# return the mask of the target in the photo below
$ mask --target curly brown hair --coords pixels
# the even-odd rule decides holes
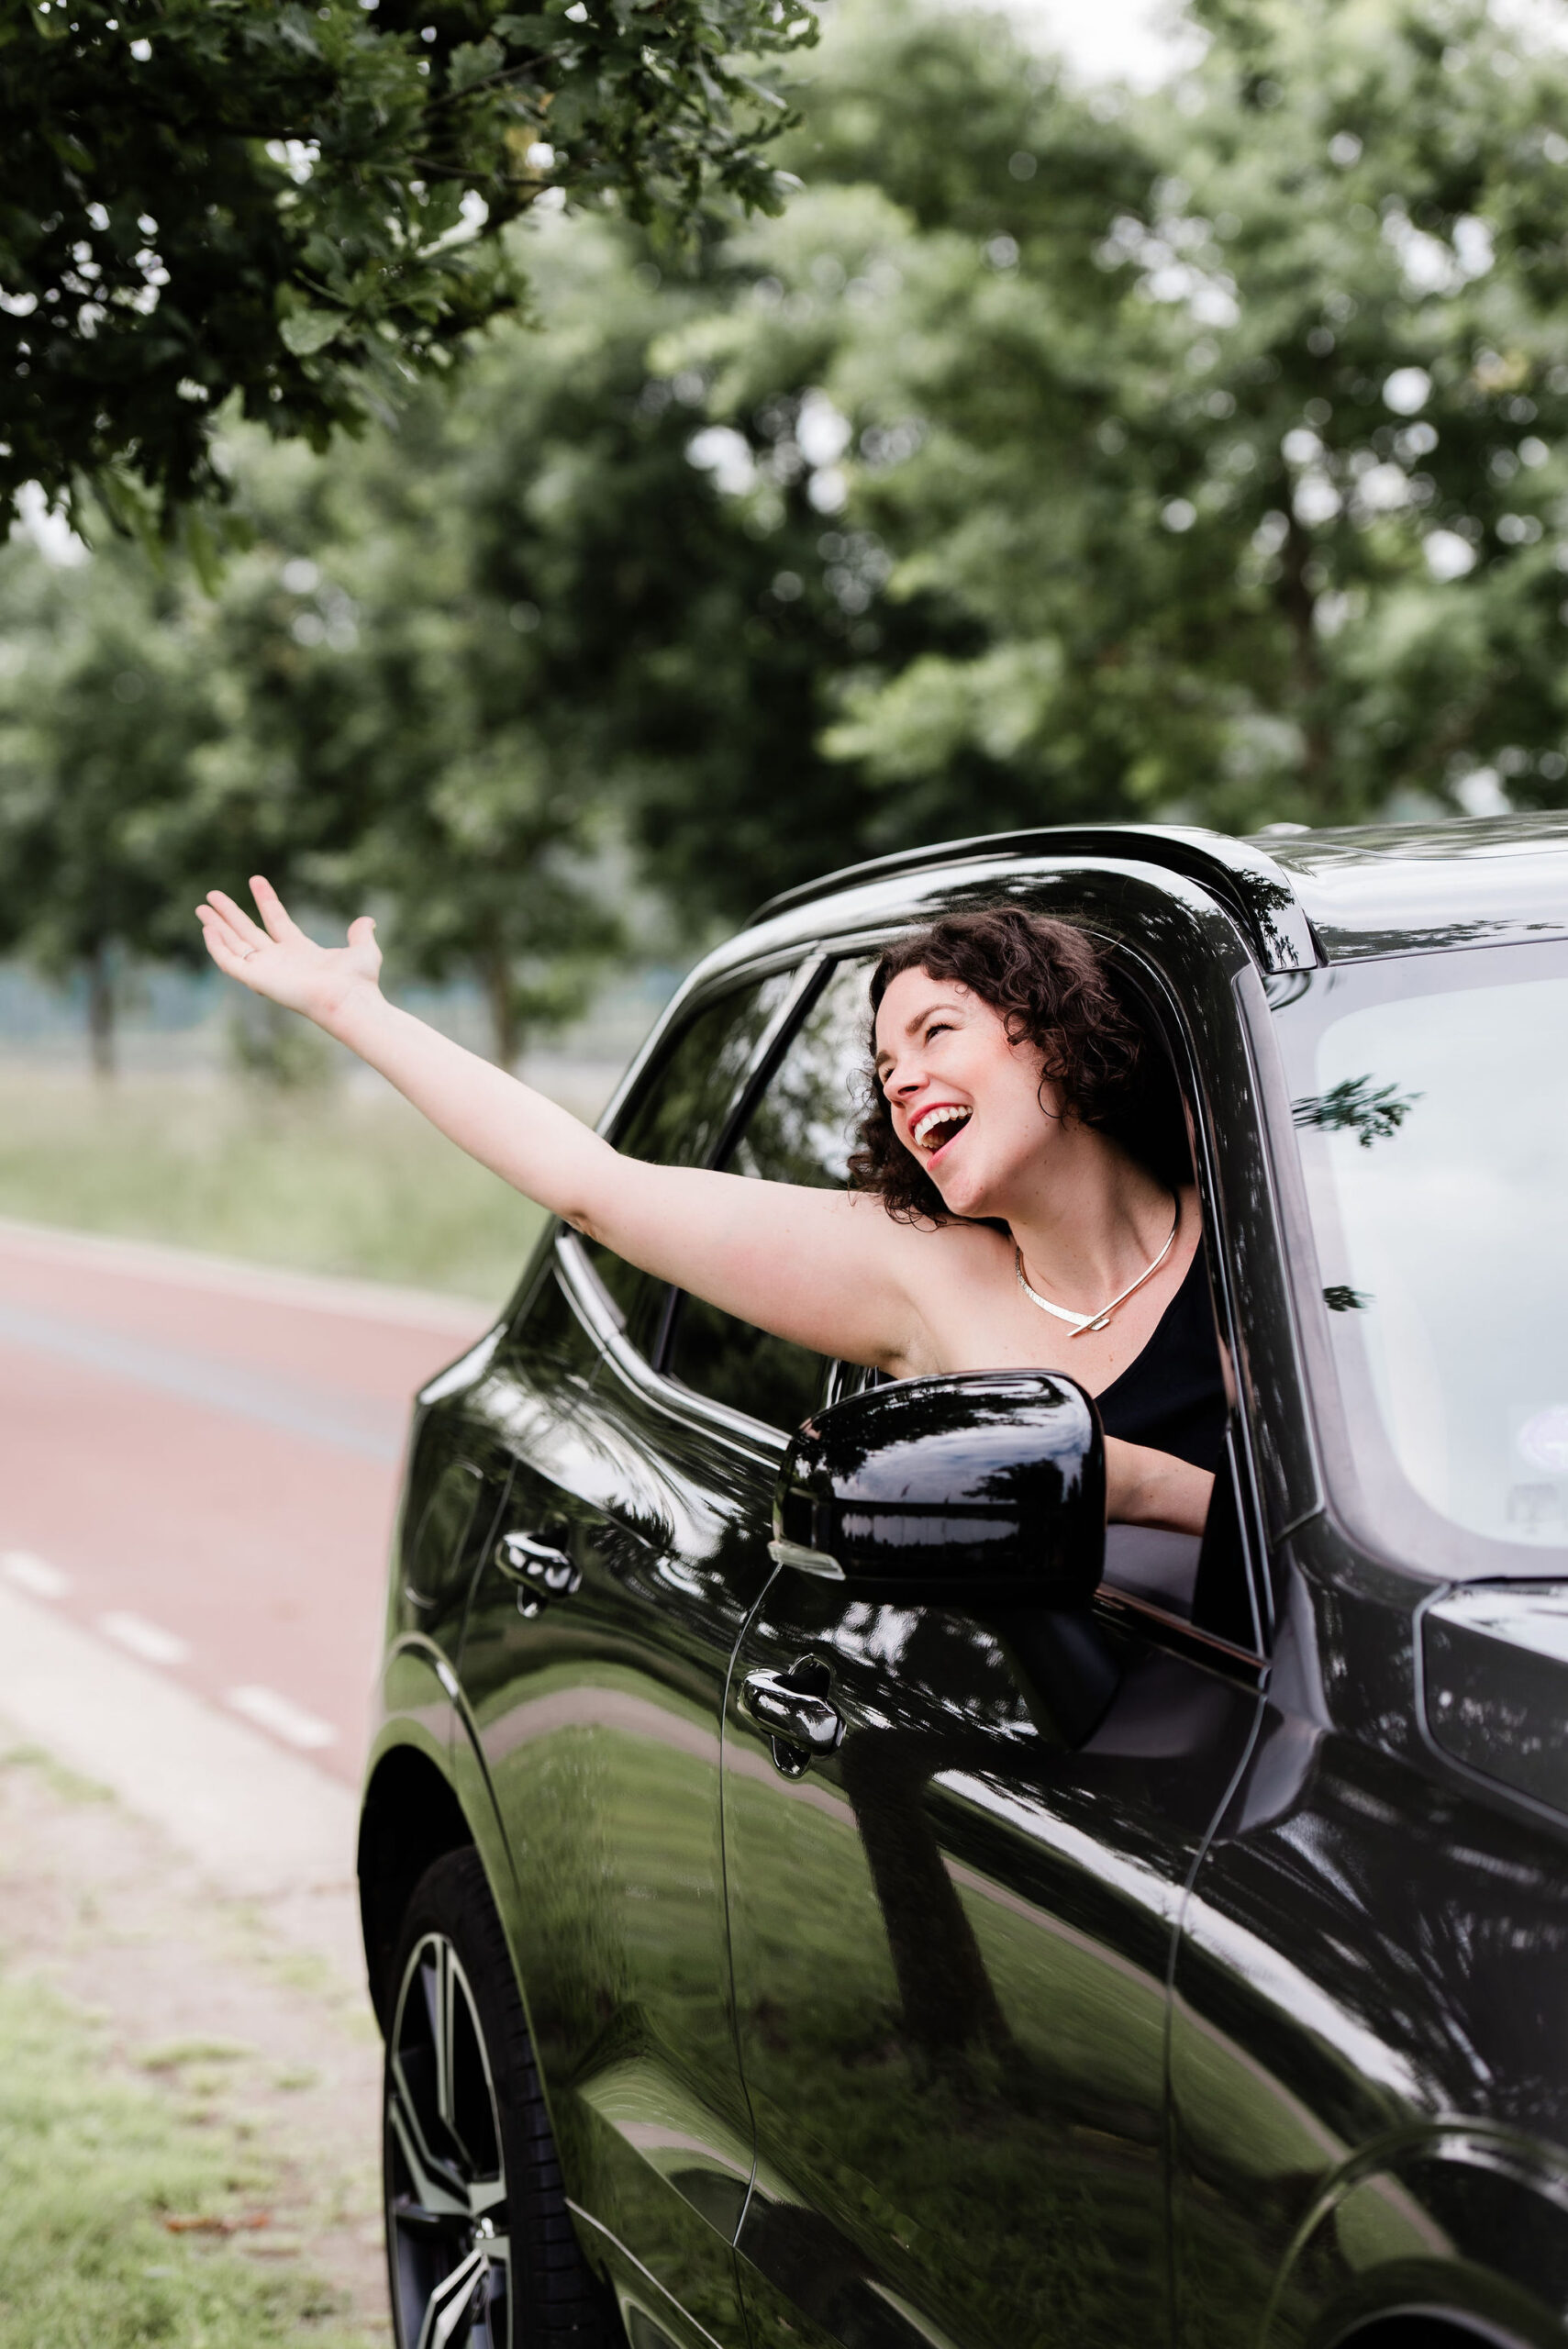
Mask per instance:
[[[874,1073],[875,1019],[887,987],[904,971],[921,968],[935,979],[962,983],[1002,1015],[1010,1041],[1035,1045],[1065,1109],[1084,1123],[1113,1133],[1145,1160],[1168,1158],[1170,1147],[1139,1147],[1137,1109],[1163,1074],[1151,1068],[1144,1038],[1120,999],[1100,950],[1084,930],[1063,919],[1008,905],[943,916],[893,942],[881,956],[871,979],[870,1065],[862,1077],[862,1117],[850,1166],[851,1187],[878,1195],[897,1220],[956,1221],[931,1179],[895,1135],[888,1101]]]

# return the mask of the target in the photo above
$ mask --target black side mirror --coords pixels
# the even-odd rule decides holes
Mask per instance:
[[[1073,1380],[1041,1371],[1005,1370],[907,1380],[870,1389],[814,1413],[792,1441],[776,1488],[773,1553],[777,1563],[845,1583],[871,1598],[951,1603],[972,1609],[1024,1607],[1069,1611],[1086,1609],[1102,1575],[1106,1507],[1103,1437],[1094,1402]]]

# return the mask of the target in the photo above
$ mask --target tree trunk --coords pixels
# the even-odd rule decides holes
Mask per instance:
[[[1315,551],[1312,538],[1286,502],[1287,531],[1282,552],[1279,600],[1292,635],[1292,677],[1303,741],[1302,781],[1322,817],[1332,813],[1329,801],[1330,741],[1323,722],[1321,696],[1325,680],[1316,624],[1317,592],[1307,576]]]
[[[92,948],[87,965],[88,993],[88,1034],[91,1069],[96,1080],[111,1080],[116,1072],[115,1049],[115,989],[107,943],[98,940]]]
[[[518,1020],[509,958],[498,948],[487,952],[483,963],[484,987],[491,1017],[493,1034],[493,1056],[499,1066],[509,1072],[514,1069],[522,1047],[521,1025]]]

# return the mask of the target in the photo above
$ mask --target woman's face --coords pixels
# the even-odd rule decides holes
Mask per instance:
[[[966,985],[913,968],[898,974],[887,986],[876,1018],[877,1072],[899,1140],[929,1175],[950,1210],[958,1215],[1008,1218],[1021,1208],[1051,1136],[1059,1131],[1056,1091],[1042,1076],[1042,1056],[1035,1045],[1009,1041],[1002,1014]]]

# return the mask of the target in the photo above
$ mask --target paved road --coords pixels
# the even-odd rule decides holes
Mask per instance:
[[[424,1295],[279,1275],[133,1243],[101,1241],[0,1221],[0,1569],[10,1586],[348,1783],[358,1779],[378,1642],[385,1560],[410,1398],[416,1387],[488,1326],[485,1308]]]

